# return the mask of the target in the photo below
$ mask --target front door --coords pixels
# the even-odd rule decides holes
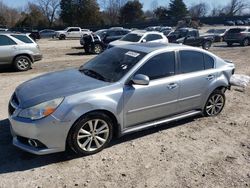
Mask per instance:
[[[177,107],[179,91],[179,85],[178,76],[175,76],[175,52],[166,52],[157,55],[153,57],[144,64],[134,75],[139,74],[147,75],[150,79],[150,83],[146,86],[140,85],[128,85],[124,86],[124,122],[125,128],[138,125],[143,123],[162,118],[168,116],[177,112]]]

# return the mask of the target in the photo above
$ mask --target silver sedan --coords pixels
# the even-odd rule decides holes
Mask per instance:
[[[9,103],[9,112],[14,145],[28,152],[41,155],[51,153],[65,151],[66,148],[70,148],[77,153],[86,155],[95,153],[100,151],[108,145],[112,138],[148,128],[161,124],[201,114],[205,116],[216,116],[221,112],[225,104],[225,92],[230,86],[229,80],[233,73],[235,68],[234,64],[227,62],[211,53],[198,48],[175,44],[143,43],[144,44],[128,45],[111,48],[88,62],[78,69],[73,69],[47,74],[28,81],[17,87]]]

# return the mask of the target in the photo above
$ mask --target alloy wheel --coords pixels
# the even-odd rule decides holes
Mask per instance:
[[[225,100],[223,96],[219,94],[216,94],[212,95],[210,99],[209,99],[207,104],[206,107],[206,113],[210,116],[214,116],[220,113],[224,106]]]
[[[104,120],[98,119],[94,119],[87,121],[79,130],[77,136],[77,143],[80,148],[85,151],[90,152],[97,150],[103,146],[108,140],[110,132],[108,124]]]
[[[22,58],[18,60],[17,65],[18,69],[23,70],[24,70],[28,69],[29,65],[30,64],[28,60],[24,58]]]

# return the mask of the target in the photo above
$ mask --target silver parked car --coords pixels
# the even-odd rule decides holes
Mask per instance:
[[[7,65],[5,64],[11,65],[18,71],[24,71],[29,70],[34,62],[42,59],[42,55],[39,48],[38,44],[33,41],[30,37],[24,34],[6,33],[0,33],[0,65]]]
[[[80,154],[93,154],[100,151],[107,146],[114,135],[122,136],[122,135],[152,127],[156,125],[197,115],[214,116],[221,112],[225,104],[225,92],[230,86],[229,80],[235,69],[234,64],[225,61],[209,52],[196,48],[176,44],[142,43],[111,48],[88,62],[78,69],[73,69],[47,74],[28,81],[17,87],[9,103],[9,112],[14,145],[26,151],[39,155],[63,151],[68,147]]]

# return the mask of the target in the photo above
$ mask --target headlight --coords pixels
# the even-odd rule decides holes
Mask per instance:
[[[37,120],[50,115],[53,113],[62,102],[64,98],[60,98],[56,99],[42,103],[32,107],[25,109],[21,110],[19,114],[18,115],[19,117],[26,118],[33,120]]]

